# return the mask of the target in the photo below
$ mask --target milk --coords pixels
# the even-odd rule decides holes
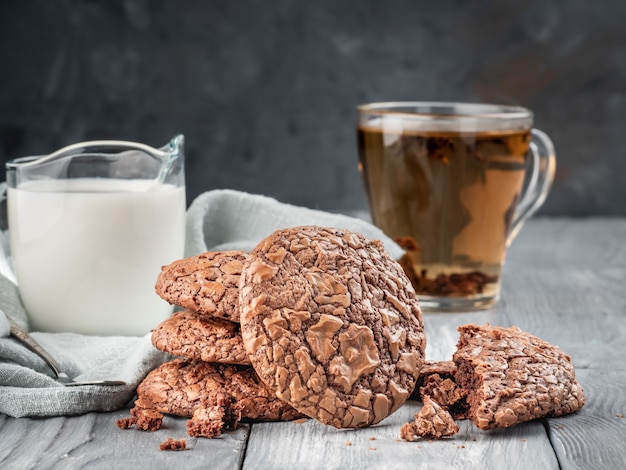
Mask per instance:
[[[153,181],[83,178],[78,179],[31,181],[8,189],[8,204],[11,250],[21,297],[28,314],[32,329],[57,332],[68,331],[87,334],[110,335],[144,335],[172,313],[172,307],[155,293],[154,286],[161,267],[184,256],[185,189],[169,185],[155,185]]]

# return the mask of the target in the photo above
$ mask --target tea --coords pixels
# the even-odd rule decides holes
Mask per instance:
[[[527,167],[527,155],[531,138],[530,129],[509,129],[474,132],[425,131],[410,128],[390,129],[374,121],[358,127],[359,166],[369,199],[373,222],[405,248],[406,254],[401,262],[419,294],[422,304],[428,306],[429,298],[450,297],[472,297],[489,303],[497,296],[511,222],[521,194]]]

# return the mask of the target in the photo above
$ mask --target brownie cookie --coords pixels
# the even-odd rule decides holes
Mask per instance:
[[[481,430],[502,428],[537,418],[559,416],[579,410],[586,403],[582,388],[575,379],[575,372],[569,356],[556,347],[516,327],[505,328],[470,324],[459,327],[460,339],[453,359],[457,367],[455,378],[457,384],[465,391],[469,417]]]
[[[243,345],[239,324],[221,318],[208,318],[201,314],[188,310],[177,313],[157,326],[152,333],[152,343],[157,349],[174,355],[209,362],[250,365],[250,361]]]
[[[238,284],[245,253],[240,251],[226,251],[224,252],[207,252],[191,257],[175,261],[163,267],[157,279],[155,289],[158,295],[168,302],[212,317],[222,317],[238,323],[240,314],[238,303]]]
[[[303,416],[286,403],[276,398],[275,394],[261,381],[251,367],[218,364],[214,364],[186,359],[176,359],[163,364],[158,368],[150,372],[137,388],[138,399],[146,399],[160,412],[173,415],[192,417],[196,409],[210,406],[209,399],[221,393],[227,396],[241,407],[241,418],[265,421],[291,420]]]
[[[240,286],[242,336],[252,364],[263,381],[271,387],[279,398],[286,401],[302,413],[338,428],[361,427],[377,423],[400,407],[412,392],[423,362],[425,342],[421,312],[415,292],[400,265],[385,252],[380,241],[370,241],[362,235],[344,230],[309,226],[276,231],[258,244],[244,263]]]

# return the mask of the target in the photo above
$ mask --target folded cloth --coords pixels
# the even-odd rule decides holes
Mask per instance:
[[[134,396],[135,389],[148,372],[169,357],[152,346],[149,333],[142,337],[103,337],[64,333],[30,332],[37,341],[52,354],[67,374],[76,380],[124,380],[126,386],[95,386],[65,387],[54,380],[52,372],[42,359],[9,336],[9,325],[4,315],[8,315],[24,329],[28,329],[27,315],[20,301],[17,286],[4,276],[0,274],[0,412],[14,417],[71,415],[95,411],[110,411],[127,406]],[[343,228],[362,233],[369,238],[381,240],[392,257],[399,258],[403,251],[376,227],[360,219],[281,203],[271,198],[229,190],[216,190],[199,195],[188,208],[186,223],[186,257],[206,251],[234,249],[249,251],[263,238],[278,229],[302,225],[315,225]]]
[[[230,190],[214,190],[199,195],[191,204],[187,213],[186,240],[186,256],[191,256],[206,251],[240,250],[251,251],[258,242],[276,230],[305,225],[314,225],[346,229],[360,233],[373,240],[382,240],[386,250],[394,259],[399,259],[405,252],[378,228],[362,219],[286,204],[268,197]]]

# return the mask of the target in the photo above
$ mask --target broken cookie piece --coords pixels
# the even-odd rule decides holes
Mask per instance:
[[[231,397],[240,405],[242,419],[265,421],[289,420],[301,417],[303,415],[275,396],[277,395],[265,385],[251,367],[246,367],[223,364],[212,364],[200,361],[178,358],[167,362],[150,372],[138,386],[137,393],[139,399],[146,399],[159,411],[166,414],[191,417],[195,409],[202,405],[202,400],[215,393],[223,393]]]
[[[201,406],[194,411],[191,419],[187,421],[187,431],[189,436],[212,438],[220,436],[222,429],[236,429],[242,415],[242,409],[240,404],[235,401],[232,396],[218,392],[216,393],[211,393],[207,398],[203,400]]]
[[[560,416],[580,409],[585,404],[585,396],[581,387],[575,379],[575,372],[570,357],[558,348],[516,327],[505,328],[470,324],[459,327],[460,339],[453,360],[457,367],[455,382],[466,392],[467,416],[482,430],[508,427],[515,424],[539,418]]]
[[[515,327],[504,328],[469,324],[459,327],[460,338],[452,361],[427,362],[421,372],[412,398],[436,405],[449,412],[454,419],[471,419],[478,428],[485,430],[503,428],[534,419],[559,416],[573,412],[581,408],[585,402],[584,392],[576,380],[571,358],[557,347]],[[401,430],[401,438],[412,440],[428,429],[418,430],[415,423],[406,423]]]
[[[420,411],[416,414],[413,422],[406,423],[402,426],[400,435],[402,439],[409,441],[414,441],[418,437],[425,439],[440,439],[444,437],[448,437],[458,433],[459,429],[449,412],[444,409],[429,397],[425,395],[423,406]]]
[[[161,428],[163,420],[163,414],[159,412],[150,400],[145,398],[141,398],[135,401],[134,407],[130,411],[130,417],[128,417],[116,420],[116,425],[121,429],[128,429],[134,426],[139,430],[154,432]]]

